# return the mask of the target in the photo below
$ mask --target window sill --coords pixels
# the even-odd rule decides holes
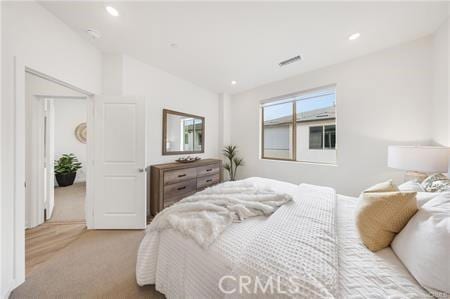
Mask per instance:
[[[317,166],[334,167],[338,167],[338,164],[336,163],[316,162],[291,160],[287,159],[271,158],[260,157],[259,160],[264,161],[268,161],[286,163],[291,163],[299,165],[313,165]]]

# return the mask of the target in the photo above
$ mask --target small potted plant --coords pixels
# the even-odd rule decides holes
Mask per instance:
[[[69,154],[63,154],[57,161],[56,159],[54,168],[55,172],[55,176],[59,186],[62,187],[69,186],[73,184],[76,177],[77,171],[78,169],[82,168],[82,163],[78,161],[77,157],[71,153]]]
[[[237,156],[237,146],[233,145],[229,145],[224,148],[223,152],[225,157],[225,158],[229,161],[224,164],[224,168],[227,170],[229,175],[230,181],[235,181],[238,167],[244,165],[243,159],[238,157]]]

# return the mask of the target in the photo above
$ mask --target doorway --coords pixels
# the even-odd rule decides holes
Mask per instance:
[[[14,57],[14,128],[13,143],[14,153],[13,162],[15,171],[11,174],[14,186],[13,227],[11,248],[15,249],[12,264],[13,277],[12,289],[25,281],[26,275],[26,230],[41,229],[44,225],[38,222],[45,218],[42,214],[44,209],[33,207],[30,203],[26,204],[26,194],[31,187],[32,181],[27,175],[27,168],[26,163],[32,161],[27,155],[27,136],[28,132],[26,128],[27,116],[26,76],[30,74],[80,94],[87,101],[87,128],[92,128],[87,130],[87,163],[85,212],[86,224],[82,224],[84,229],[143,229],[146,225],[146,173],[139,170],[146,168],[146,102],[144,97],[130,96],[99,96],[29,67],[20,58]],[[56,93],[44,93],[31,96],[47,98],[58,97]],[[111,169],[110,164],[128,166]],[[51,231],[49,235],[59,235],[58,231]]]
[[[25,267],[27,276],[39,264],[49,259],[58,251],[76,239],[86,231],[86,195],[88,187],[86,180],[89,166],[87,162],[87,122],[88,108],[86,95],[54,82],[27,72],[25,78],[26,137],[25,141],[26,155],[25,167],[26,179],[25,202],[26,227],[25,234]]]
[[[47,172],[51,184],[48,185],[49,192],[53,192],[53,196],[49,194],[49,198],[53,197],[54,206],[45,210],[45,215],[46,221],[55,223],[60,222],[66,223],[70,222],[85,223],[86,174],[88,165],[86,156],[87,128],[86,124],[87,116],[87,110],[86,99],[72,98],[53,98],[46,99],[49,103],[49,113],[46,124],[48,133],[45,139],[47,149],[48,147],[49,163],[50,167]],[[65,174],[68,168],[76,171],[71,174]]]

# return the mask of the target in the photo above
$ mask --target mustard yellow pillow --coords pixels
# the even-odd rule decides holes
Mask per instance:
[[[373,186],[361,194],[356,216],[356,225],[362,241],[368,249],[375,252],[389,246],[396,234],[400,232],[410,219],[417,211],[416,197],[416,192],[399,192],[397,187],[390,182],[387,182]]]
[[[391,181],[393,180],[388,180],[388,181],[376,184],[375,185],[370,187],[364,191],[362,192],[365,193],[382,192],[386,192],[399,191],[398,187]]]

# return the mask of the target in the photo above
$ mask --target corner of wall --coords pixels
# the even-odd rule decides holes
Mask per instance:
[[[219,146],[219,156],[222,149],[231,142],[231,130],[230,125],[231,127],[230,119],[231,115],[231,106],[230,108],[231,103],[231,99],[229,95],[225,93],[221,93],[218,95],[219,105],[219,138],[218,142]]]
[[[431,117],[432,123],[432,138],[434,144],[448,146],[450,145],[450,107],[449,84],[448,84],[450,76],[450,22],[448,17],[445,22],[442,23],[432,36],[433,40],[432,44],[433,74],[432,99],[431,103],[432,107],[432,113]]]

